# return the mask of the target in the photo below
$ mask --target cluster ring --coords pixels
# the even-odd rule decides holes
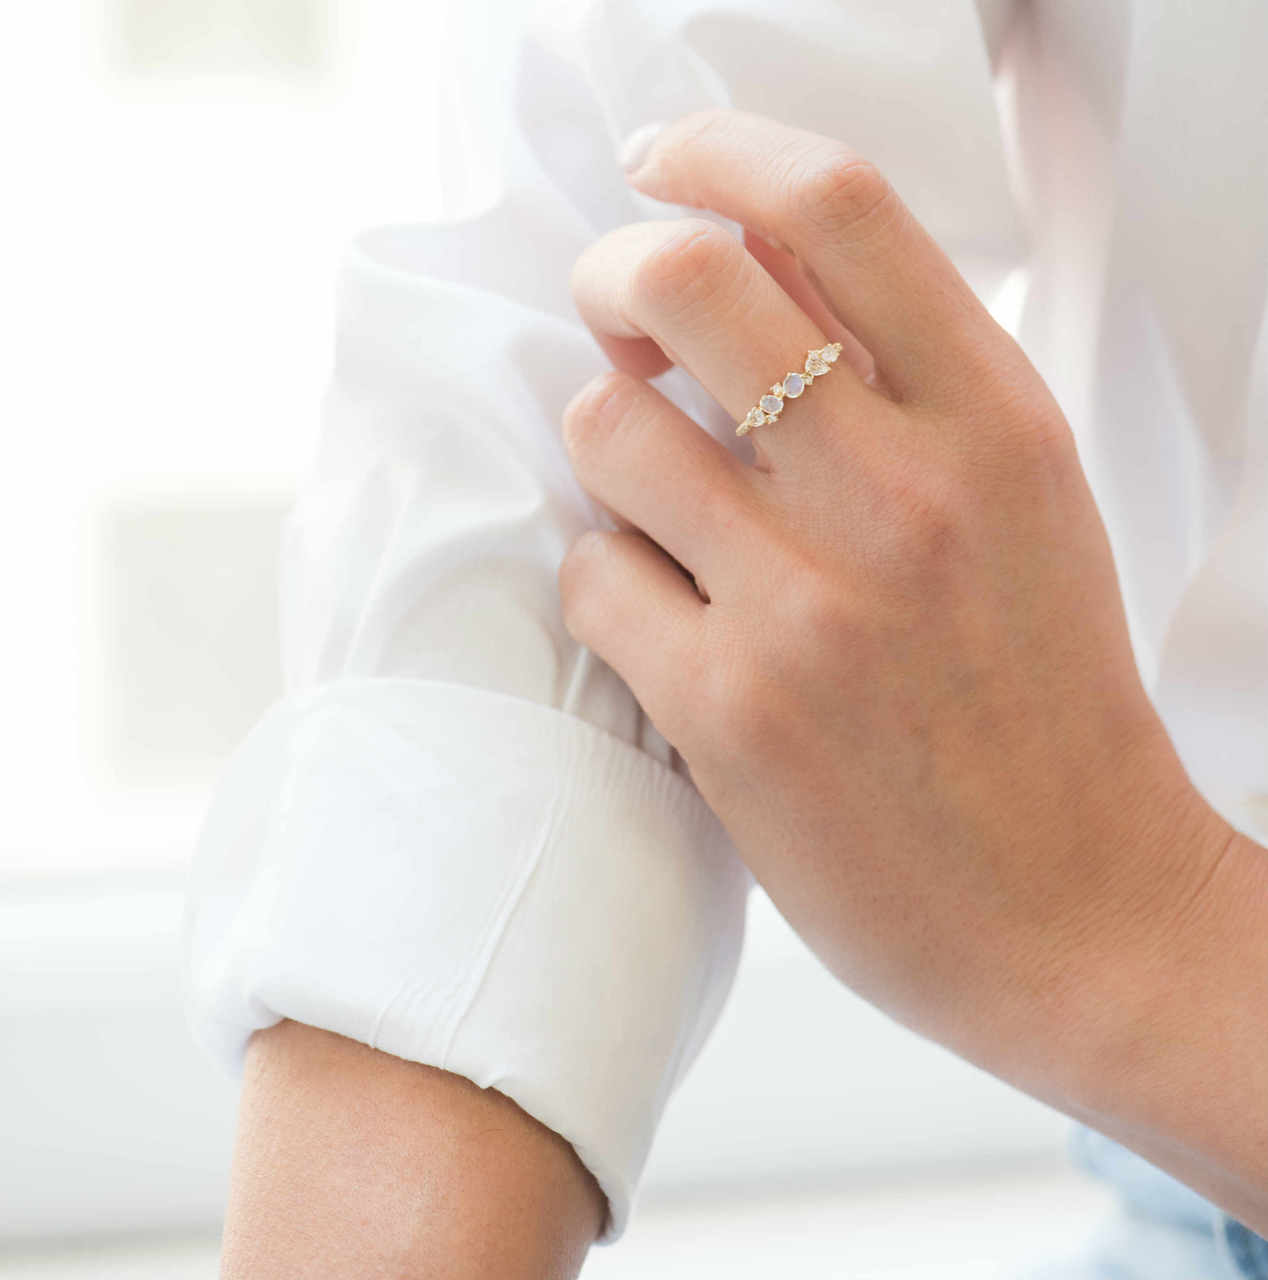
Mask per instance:
[[[774,384],[747,413],[737,426],[736,434],[742,436],[757,426],[776,423],[786,400],[799,397],[815,378],[826,375],[837,360],[842,350],[841,342],[832,342],[820,348],[812,349],[807,353],[802,372],[788,372],[781,381]]]

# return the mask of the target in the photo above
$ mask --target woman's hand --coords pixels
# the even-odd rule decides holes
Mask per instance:
[[[1136,673],[1108,543],[1061,412],[1037,374],[875,168],[837,142],[740,112],[688,116],[659,134],[630,182],[660,200],[712,209],[754,232],[744,244],[707,219],[652,221],[615,229],[580,255],[572,280],[578,308],[617,367],[581,390],[565,411],[565,438],[578,478],[623,527],[586,533],[567,554],[559,577],[567,627],[624,676],[784,915],[844,982],[904,1022],[1069,1111],[1148,1127],[1153,1113],[1127,1115],[1150,1073],[1169,1070],[1144,1050],[1188,1028],[1176,992],[1213,998],[1221,929],[1236,927],[1223,887],[1246,873],[1247,845],[1206,805],[1185,774]],[[752,435],[756,465],[745,464],[642,380],[680,363],[738,420],[770,386],[830,339],[846,343],[846,357]],[[1177,1120],[1166,1136],[1173,1146],[1201,1145]]]

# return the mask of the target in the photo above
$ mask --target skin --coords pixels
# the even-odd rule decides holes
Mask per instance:
[[[399,1059],[326,1031],[286,1021],[254,1035],[248,1050],[221,1262],[223,1280],[415,1280],[463,1280],[495,1276],[509,1280],[564,1280],[577,1274],[588,1247],[602,1226],[607,1203],[569,1145],[499,1094],[444,1071]]]
[[[1143,1154],[1261,1233],[1268,1233],[1268,928],[1268,855],[1217,816],[1189,781],[1137,677],[1106,537],[1061,413],[1038,376],[876,170],[840,143],[739,112],[686,116],[661,134],[630,181],[661,200],[717,211],[746,228],[743,242],[696,217],[619,228],[600,239],[575,264],[576,304],[616,368],[580,390],[564,416],[563,433],[578,477],[621,527],[583,535],[560,565],[566,625],[626,679],[780,909],[841,979],[899,1020]],[[569,1146],[494,1091],[308,1027],[286,1022],[253,1037],[244,1084],[222,1271],[226,1278],[570,1277],[603,1224],[604,1198]],[[844,343],[842,360],[769,426],[755,430],[751,465],[730,453],[644,381],[680,363],[739,419],[774,378],[829,339]]]
[[[716,211],[747,229],[743,243],[714,221],[693,217],[620,226],[581,254],[572,277],[576,305],[616,367],[582,387],[565,412],[562,431],[577,477],[620,526],[585,533],[563,559],[559,582],[567,628],[617,670],[689,766],[694,781],[779,909],[841,980],[906,1025],[1133,1148],[1260,1232],[1268,1232],[1268,855],[1214,812],[1189,780],[1137,675],[1107,538],[1062,414],[1039,376],[876,169],[839,142],[742,112],[716,111],[689,115],[660,132],[630,183],[662,201]],[[644,381],[679,363],[738,420],[774,380],[828,340],[842,340],[848,356],[752,436],[753,463],[729,451]]]

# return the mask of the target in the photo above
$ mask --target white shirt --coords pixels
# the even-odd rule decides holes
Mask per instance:
[[[200,838],[187,920],[189,1012],[199,1038],[235,1068],[251,1032],[288,1016],[497,1087],[571,1142],[609,1197],[608,1240],[620,1235],[662,1107],[711,1028],[734,977],[750,880],[723,830],[622,682],[562,628],[555,573],[567,545],[600,515],[573,478],[557,430],[566,399],[606,362],[573,311],[566,280],[577,253],[611,226],[677,211],[630,192],[614,157],[634,127],[709,105],[733,104],[840,138],[878,162],[986,301],[1022,266],[1030,281],[1016,331],[1066,409],[1112,536],[1141,669],[1196,781],[1233,823],[1262,838],[1268,818],[1268,344],[1263,327],[1268,249],[1267,10],[1259,0],[1227,0],[1216,21],[1191,4],[1054,0],[1018,9],[1008,0],[657,0],[529,6],[456,7],[484,61],[456,60],[446,130],[479,140],[492,104],[501,130],[492,162],[478,149],[452,184],[458,206],[482,190],[486,206],[444,224],[375,229],[351,247],[341,277],[337,353],[318,454],[286,529],[282,610],[286,691],[226,768]],[[679,369],[657,383],[730,449],[746,452],[729,419]]]

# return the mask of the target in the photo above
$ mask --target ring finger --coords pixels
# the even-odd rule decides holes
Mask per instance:
[[[651,338],[671,360],[687,369],[738,421],[788,373],[804,374],[807,352],[829,343],[822,330],[754,258],[743,244],[719,225],[703,218],[633,223],[613,230],[582,251],[572,271],[573,295],[580,314],[614,361],[620,364],[631,339]],[[816,452],[825,431],[840,432],[839,424],[881,397],[840,361],[828,385],[804,397],[787,395],[777,422],[759,427],[753,439],[767,460],[777,464]]]

